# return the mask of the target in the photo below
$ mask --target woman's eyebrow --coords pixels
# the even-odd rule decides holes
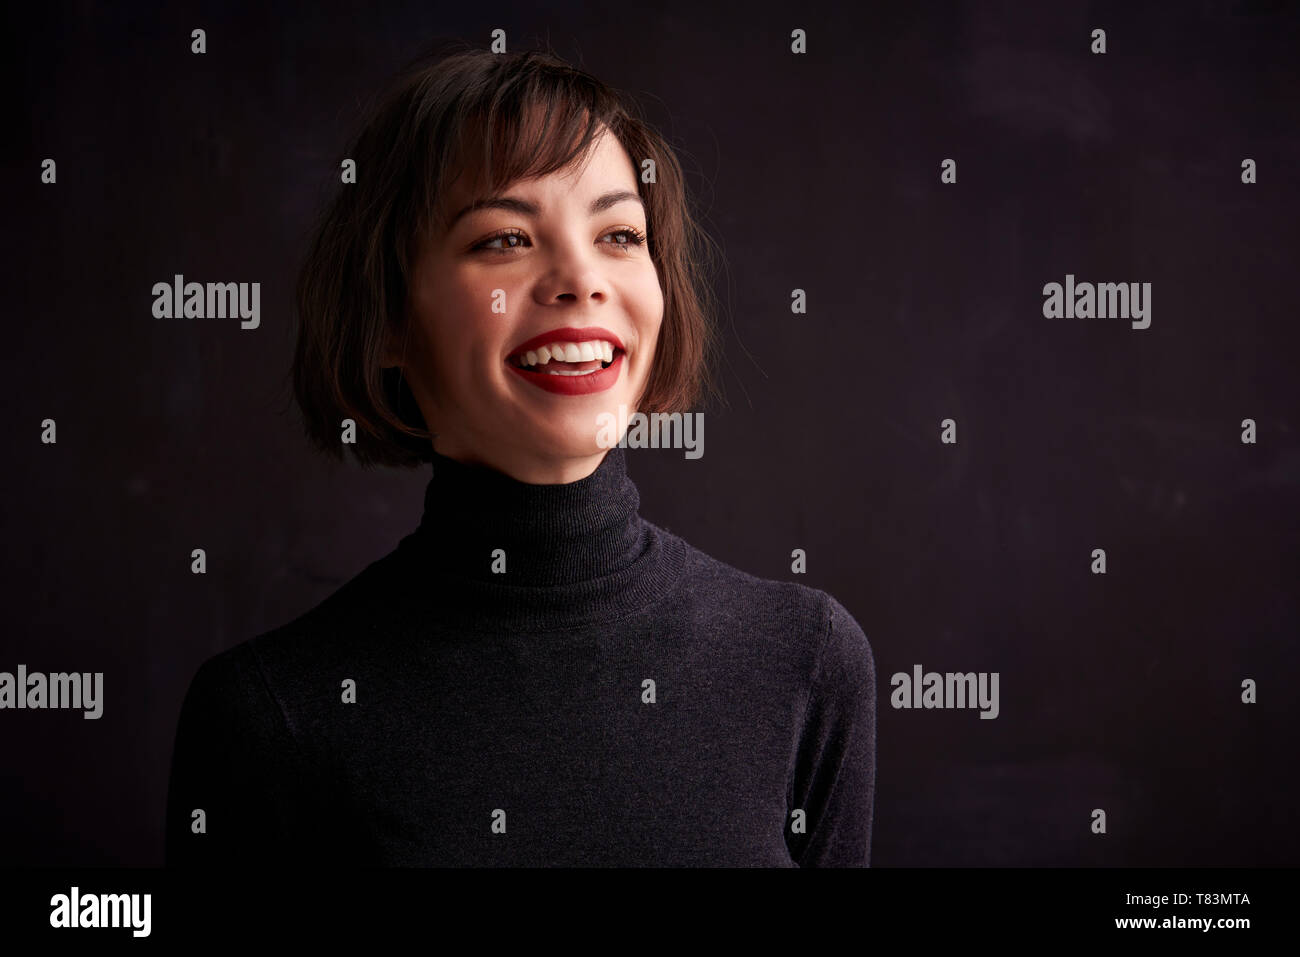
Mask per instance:
[[[494,196],[477,200],[463,207],[451,220],[448,226],[449,231],[462,218],[472,212],[489,208],[502,209],[528,216],[537,216],[541,211],[539,206],[526,200],[504,196]],[[596,215],[621,202],[634,201],[642,205],[644,212],[644,203],[637,192],[626,190],[611,190],[594,199],[589,207],[589,215]]]

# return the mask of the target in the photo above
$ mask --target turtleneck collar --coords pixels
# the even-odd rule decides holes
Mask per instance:
[[[466,464],[434,452],[420,526],[401,544],[417,583],[434,588],[439,596],[439,612],[471,622],[505,622],[536,627],[566,626],[624,614],[660,598],[676,585],[685,562],[685,543],[639,517],[640,494],[627,472],[626,451],[614,446],[590,475],[572,483],[541,485],[522,482],[487,466]]]

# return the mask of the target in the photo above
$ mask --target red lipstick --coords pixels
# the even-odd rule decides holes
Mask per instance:
[[[624,353],[619,350],[608,367],[595,372],[581,375],[563,375],[532,371],[507,363],[510,370],[529,383],[549,392],[565,395],[583,395],[601,392],[610,388],[617,382],[622,368]]]
[[[621,339],[608,330],[598,327],[561,327],[533,337],[515,346],[506,358],[507,366],[524,381],[551,393],[563,395],[586,395],[606,391],[619,380],[626,350]],[[584,374],[561,374],[526,369],[509,361],[511,357],[558,342],[578,343],[593,340],[609,341],[614,347],[614,355],[608,367]]]

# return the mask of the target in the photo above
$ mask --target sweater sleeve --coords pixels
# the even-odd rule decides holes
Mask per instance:
[[[876,679],[874,657],[867,638],[853,617],[830,595],[827,629],[815,672],[796,758],[791,797],[793,808],[805,811],[806,833],[794,833],[787,827],[787,841],[792,857],[800,867],[867,867],[870,861],[876,761]]]
[[[166,810],[165,857],[167,867],[247,864],[259,861],[283,861],[297,790],[297,749],[278,706],[267,687],[251,647],[245,643],[205,661],[193,678],[181,708],[174,744]]]

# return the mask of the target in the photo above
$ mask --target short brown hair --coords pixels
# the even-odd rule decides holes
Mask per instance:
[[[291,374],[307,437],[317,449],[342,460],[341,423],[346,417],[356,421],[355,459],[363,466],[415,467],[432,459],[430,433],[401,369],[380,367],[386,341],[401,332],[407,316],[408,278],[417,243],[441,217],[443,193],[470,157],[481,156],[482,184],[492,192],[520,179],[550,174],[581,158],[604,126],[617,138],[638,170],[646,158],[654,161],[656,183],[637,181],[647,214],[650,251],[664,295],[664,313],[654,363],[638,410],[646,413],[686,411],[699,400],[715,397],[716,304],[704,266],[717,249],[689,210],[682,168],[666,140],[644,121],[638,108],[621,94],[545,50],[496,54],[455,41],[441,43],[404,70],[373,110],[344,155],[356,162],[356,184],[340,184],[315,228],[296,283],[297,338]]]

